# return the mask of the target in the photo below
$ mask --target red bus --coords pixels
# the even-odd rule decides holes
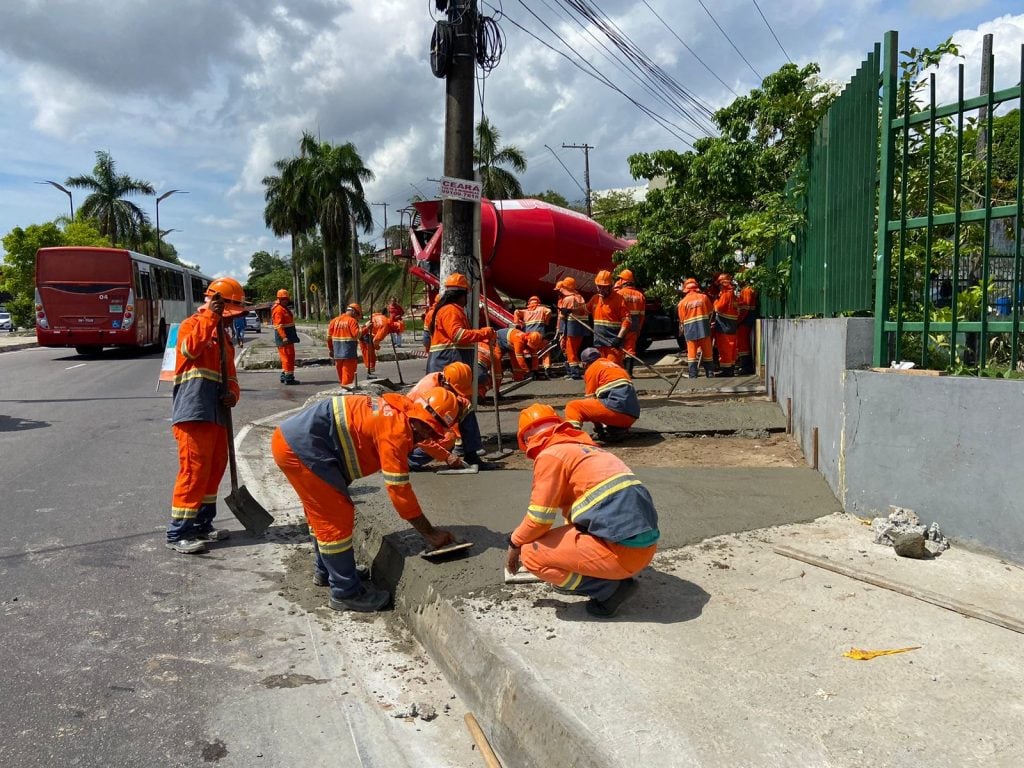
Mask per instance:
[[[49,347],[74,347],[79,354],[96,353],[104,347],[165,346],[169,325],[185,320],[204,300],[204,292],[211,279],[198,271],[123,249],[69,246],[42,248],[37,251],[35,302],[37,344]]]

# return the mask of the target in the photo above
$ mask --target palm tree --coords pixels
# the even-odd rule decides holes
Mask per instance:
[[[110,239],[111,245],[116,245],[118,241],[140,243],[143,225],[148,224],[148,218],[142,208],[122,197],[138,194],[154,195],[156,190],[150,183],[117,173],[115,162],[108,152],[96,151],[96,163],[91,176],[83,175],[68,178],[65,183],[69,186],[86,189],[91,191],[79,210],[82,214],[97,221],[99,231]]]
[[[482,185],[482,194],[489,199],[513,199],[522,197],[523,191],[520,183],[513,173],[500,166],[507,165],[520,174],[526,172],[527,164],[525,156],[519,148],[512,146],[499,147],[500,141],[500,133],[485,116],[477,125],[477,141],[474,151],[474,162],[478,168]]]
[[[326,283],[326,265],[329,255],[335,259],[339,307],[346,300],[342,274],[343,254],[351,241],[354,293],[354,300],[359,300],[358,254],[355,250],[355,228],[360,227],[366,232],[372,231],[372,213],[365,199],[363,183],[373,180],[374,174],[366,168],[354,144],[333,145],[329,142],[321,142],[305,131],[299,145],[303,164],[302,172],[307,190],[314,205],[323,243]]]
[[[298,239],[316,226],[316,219],[305,187],[302,158],[280,159],[275,164],[275,168],[281,175],[264,177],[263,183],[266,188],[264,218],[266,224],[279,238],[287,234],[291,239],[293,292],[299,301],[299,311],[302,312],[302,306],[299,274]],[[306,307],[308,315],[308,301]]]

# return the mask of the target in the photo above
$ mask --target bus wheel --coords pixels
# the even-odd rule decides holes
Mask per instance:
[[[76,346],[75,349],[77,354],[84,356],[91,356],[99,354],[103,348],[99,346]]]
[[[166,347],[167,337],[167,330],[165,321],[161,319],[159,328],[158,339],[157,344],[159,349],[163,349]]]

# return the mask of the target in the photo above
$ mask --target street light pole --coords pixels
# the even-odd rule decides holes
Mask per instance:
[[[173,189],[168,191],[156,198],[156,219],[155,223],[156,231],[156,258],[161,259],[161,252],[160,248],[161,238],[159,218],[159,208],[160,202],[176,193],[188,194],[188,192],[176,189]]]
[[[72,221],[74,218],[74,210],[72,194],[67,188],[56,182],[51,180],[34,182],[38,184],[48,184],[65,193],[69,197],[70,215]]]

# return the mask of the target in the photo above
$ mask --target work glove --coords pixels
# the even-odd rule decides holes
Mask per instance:
[[[465,467],[463,460],[455,454],[449,453],[445,460],[447,466],[452,469],[460,469]]]
[[[485,328],[487,341],[490,343],[494,342],[496,338],[496,330],[492,327]]]
[[[226,407],[230,408],[234,407],[237,403],[237,399],[233,392],[229,391],[222,395],[220,400],[222,404]]]

